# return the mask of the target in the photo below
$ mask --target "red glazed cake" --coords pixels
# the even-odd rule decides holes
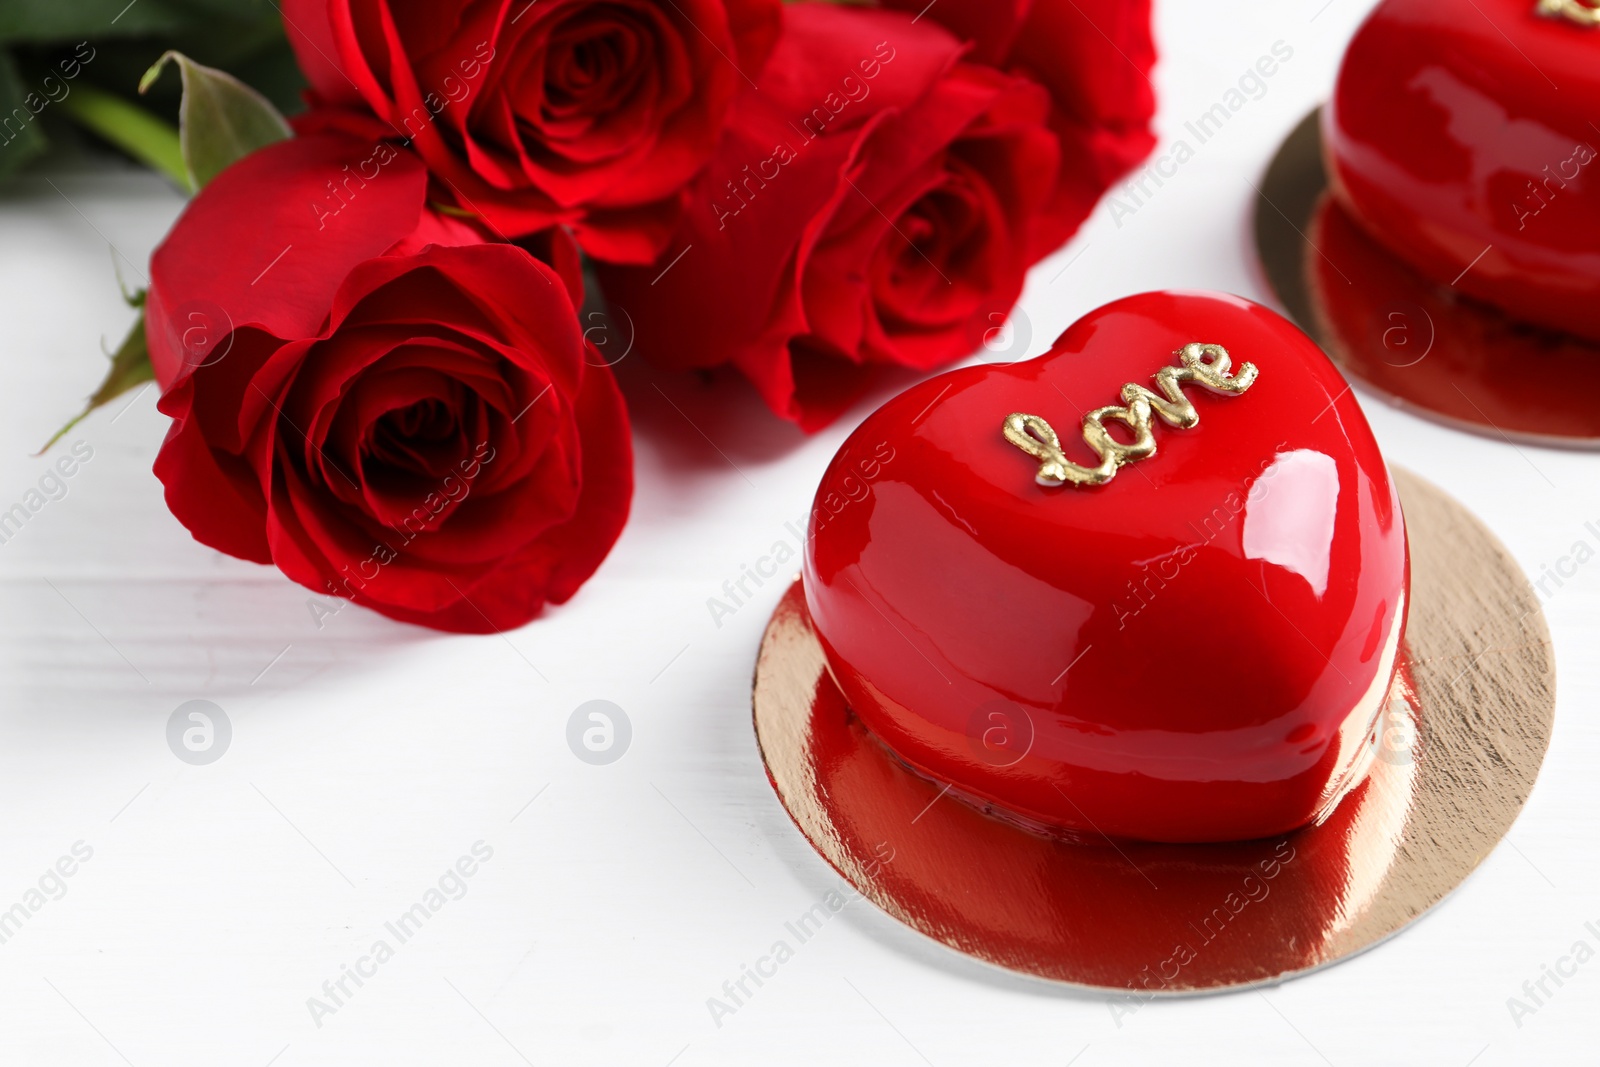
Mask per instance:
[[[1408,590],[1407,541],[1396,492],[1369,428],[1345,381],[1308,337],[1275,313],[1236,296],[1157,291],[1120,300],[1084,316],[1039,359],[958,369],[913,387],[874,413],[847,440],[825,474],[812,513],[804,571],[805,600],[832,674],[854,714],[902,762],[997,816],[1059,836],[1181,842],[1241,840],[1283,833],[1324,817],[1368,769],[1372,726],[1387,698],[1403,634]]]
[[[1383,0],[1356,34],[1346,54],[1323,127],[1327,168],[1334,197],[1375,240],[1430,279],[1492,304],[1521,320],[1600,341],[1600,138],[1595,101],[1600,98],[1600,6],[1593,0],[1484,0],[1465,6],[1457,0]]]

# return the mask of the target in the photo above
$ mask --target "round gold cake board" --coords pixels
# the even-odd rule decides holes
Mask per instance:
[[[828,672],[797,581],[786,591],[765,632],[754,677],[754,725],[768,775],[784,807],[813,847],[867,899],[911,928],[978,961],[1054,982],[1147,995],[1221,990],[1280,980],[1343,959],[1397,932],[1457,887],[1505,835],[1532,788],[1550,738],[1554,706],[1554,666],[1548,634],[1535,594],[1508,554],[1483,525],[1441,490],[1396,469],[1412,554],[1412,598],[1400,673],[1374,734],[1373,772],[1323,822],[1280,838],[1227,844],[1070,843],[1029,832],[981,813],[899,763],[851,714]]]
[[[1600,362],[1600,345],[1522,323],[1445,285],[1422,277],[1370,238],[1328,194],[1319,109],[1305,118],[1283,143],[1260,184],[1254,215],[1255,246],[1267,281],[1295,323],[1316,340],[1348,376],[1399,407],[1457,428],[1498,438],[1559,447],[1600,448],[1600,406],[1579,386]]]

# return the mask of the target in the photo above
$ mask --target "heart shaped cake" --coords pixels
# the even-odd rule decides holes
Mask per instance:
[[[1408,562],[1404,522],[1386,466],[1350,389],[1315,344],[1278,314],[1236,296],[1159,291],[1118,300],[1081,318],[1039,359],[958,369],[911,388],[871,415],[847,440],[825,474],[812,511],[804,571],[805,600],[833,676],[856,716],[902,762],[997,816],[1056,835],[1177,842],[1241,840],[1286,832],[1326,815],[1369,767],[1371,730],[1393,680],[1406,615]]]
[[[1600,0],[1483,0],[1465,6],[1457,0],[1384,0],[1357,32],[1345,55],[1334,95],[1323,116],[1324,145],[1332,193],[1374,239],[1429,278],[1499,307],[1514,318],[1600,340],[1600,129],[1595,125],[1600,92]]]

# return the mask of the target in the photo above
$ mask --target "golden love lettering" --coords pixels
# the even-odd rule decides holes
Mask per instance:
[[[1176,429],[1191,429],[1199,423],[1199,415],[1181,387],[1190,382],[1218,395],[1235,396],[1248,390],[1259,375],[1256,365],[1244,361],[1235,372],[1228,352],[1218,344],[1189,343],[1177,352],[1179,365],[1162,367],[1154,376],[1159,394],[1133,382],[1124,385],[1121,391],[1123,404],[1101,407],[1085,414],[1082,424],[1082,438],[1101,462],[1090,468],[1070,461],[1062,450],[1058,434],[1043,417],[1015,412],[1005,419],[1002,432],[1009,443],[1041,462],[1035,476],[1039,485],[1053,488],[1063,485],[1098,486],[1110,481],[1124,464],[1156,455],[1157,445],[1152,429],[1152,417],[1156,415]],[[1134,435],[1131,444],[1116,440],[1105,425],[1106,419],[1122,423]]]
[[[1541,17],[1566,19],[1580,26],[1591,28],[1600,26],[1600,0],[1538,0],[1536,11]]]

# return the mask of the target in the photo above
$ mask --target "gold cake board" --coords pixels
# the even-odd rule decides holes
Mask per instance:
[[[820,855],[869,901],[907,926],[967,957],[1051,982],[1128,992],[1128,1011],[1151,995],[1216,991],[1278,981],[1349,957],[1400,931],[1462,883],[1505,835],[1531,791],[1550,739],[1554,709],[1554,664],[1548,632],[1535,594],[1507,552],[1478,520],[1438,488],[1397,468],[1412,560],[1411,607],[1398,678],[1374,732],[1373,772],[1324,821],[1281,838],[1224,844],[1070,843],[1034,834],[980,813],[897,761],[850,713],[825,664],[798,581],[785,593],[764,634],[754,679],[754,727],[771,783],[798,828]]]

